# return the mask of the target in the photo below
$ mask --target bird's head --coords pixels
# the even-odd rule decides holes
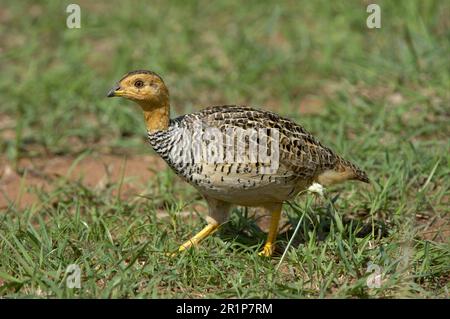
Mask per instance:
[[[138,103],[144,111],[144,117],[149,131],[153,132],[167,129],[169,125],[170,115],[169,92],[161,77],[152,71],[142,70],[129,72],[119,80],[116,86],[115,86],[108,92],[107,97],[123,97]]]
[[[157,107],[168,102],[169,95],[166,87],[161,77],[152,71],[142,70],[138,70],[129,72],[119,80],[116,86],[115,86],[108,92],[107,97],[123,97],[131,100],[141,105],[144,109],[147,108]]]

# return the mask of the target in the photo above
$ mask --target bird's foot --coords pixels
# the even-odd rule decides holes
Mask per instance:
[[[179,247],[177,251],[173,252],[166,253],[166,257],[167,256],[172,258],[175,257],[180,253],[188,249],[197,244],[197,242],[193,242],[192,240],[190,241],[189,241],[180,246]]]
[[[198,233],[193,237],[184,243],[179,247],[177,252],[169,253],[168,252],[167,256],[174,257],[179,253],[190,248],[199,244],[199,242],[217,230],[218,226],[217,224],[209,224],[205,227]]]
[[[271,257],[275,249],[275,245],[271,243],[266,243],[263,248],[258,254],[260,256],[267,257]]]

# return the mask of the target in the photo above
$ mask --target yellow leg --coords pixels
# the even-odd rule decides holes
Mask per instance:
[[[202,240],[208,236],[212,233],[218,228],[218,224],[209,224],[205,227],[199,232],[189,240],[184,243],[179,247],[178,251],[180,252],[185,250],[191,247],[196,245]]]
[[[266,242],[262,250],[259,254],[260,256],[271,257],[275,249],[275,242],[274,244],[277,234],[278,230],[278,226],[281,214],[281,210],[282,206],[280,205],[275,208],[272,212],[270,228]]]

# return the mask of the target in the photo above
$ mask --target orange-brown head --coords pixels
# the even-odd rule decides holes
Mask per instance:
[[[167,88],[161,77],[152,71],[142,70],[130,71],[120,79],[116,86],[115,86],[108,92],[107,97],[123,97],[133,101],[139,104],[143,110],[148,130],[153,132],[155,131],[167,129],[170,117],[170,110],[169,93]]]

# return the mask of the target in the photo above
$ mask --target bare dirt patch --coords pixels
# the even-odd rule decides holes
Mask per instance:
[[[315,96],[309,95],[302,99],[299,106],[299,110],[300,114],[310,115],[314,115],[323,114],[325,110],[325,104],[323,100]]]
[[[21,209],[36,203],[37,197],[29,188],[37,187],[50,192],[56,179],[64,178],[70,181],[80,181],[84,186],[101,188],[110,183],[122,183],[120,196],[125,197],[138,194],[144,190],[146,185],[156,172],[165,168],[165,164],[160,158],[151,155],[139,156],[90,155],[78,159],[68,156],[45,158],[21,159],[15,169],[11,163],[4,159],[0,159],[0,210],[12,204]]]
[[[436,216],[432,218],[428,217],[425,215],[416,216],[416,219],[420,228],[419,233],[420,238],[425,240],[438,242],[445,243],[449,241],[450,235],[450,221],[447,215],[443,218]]]

